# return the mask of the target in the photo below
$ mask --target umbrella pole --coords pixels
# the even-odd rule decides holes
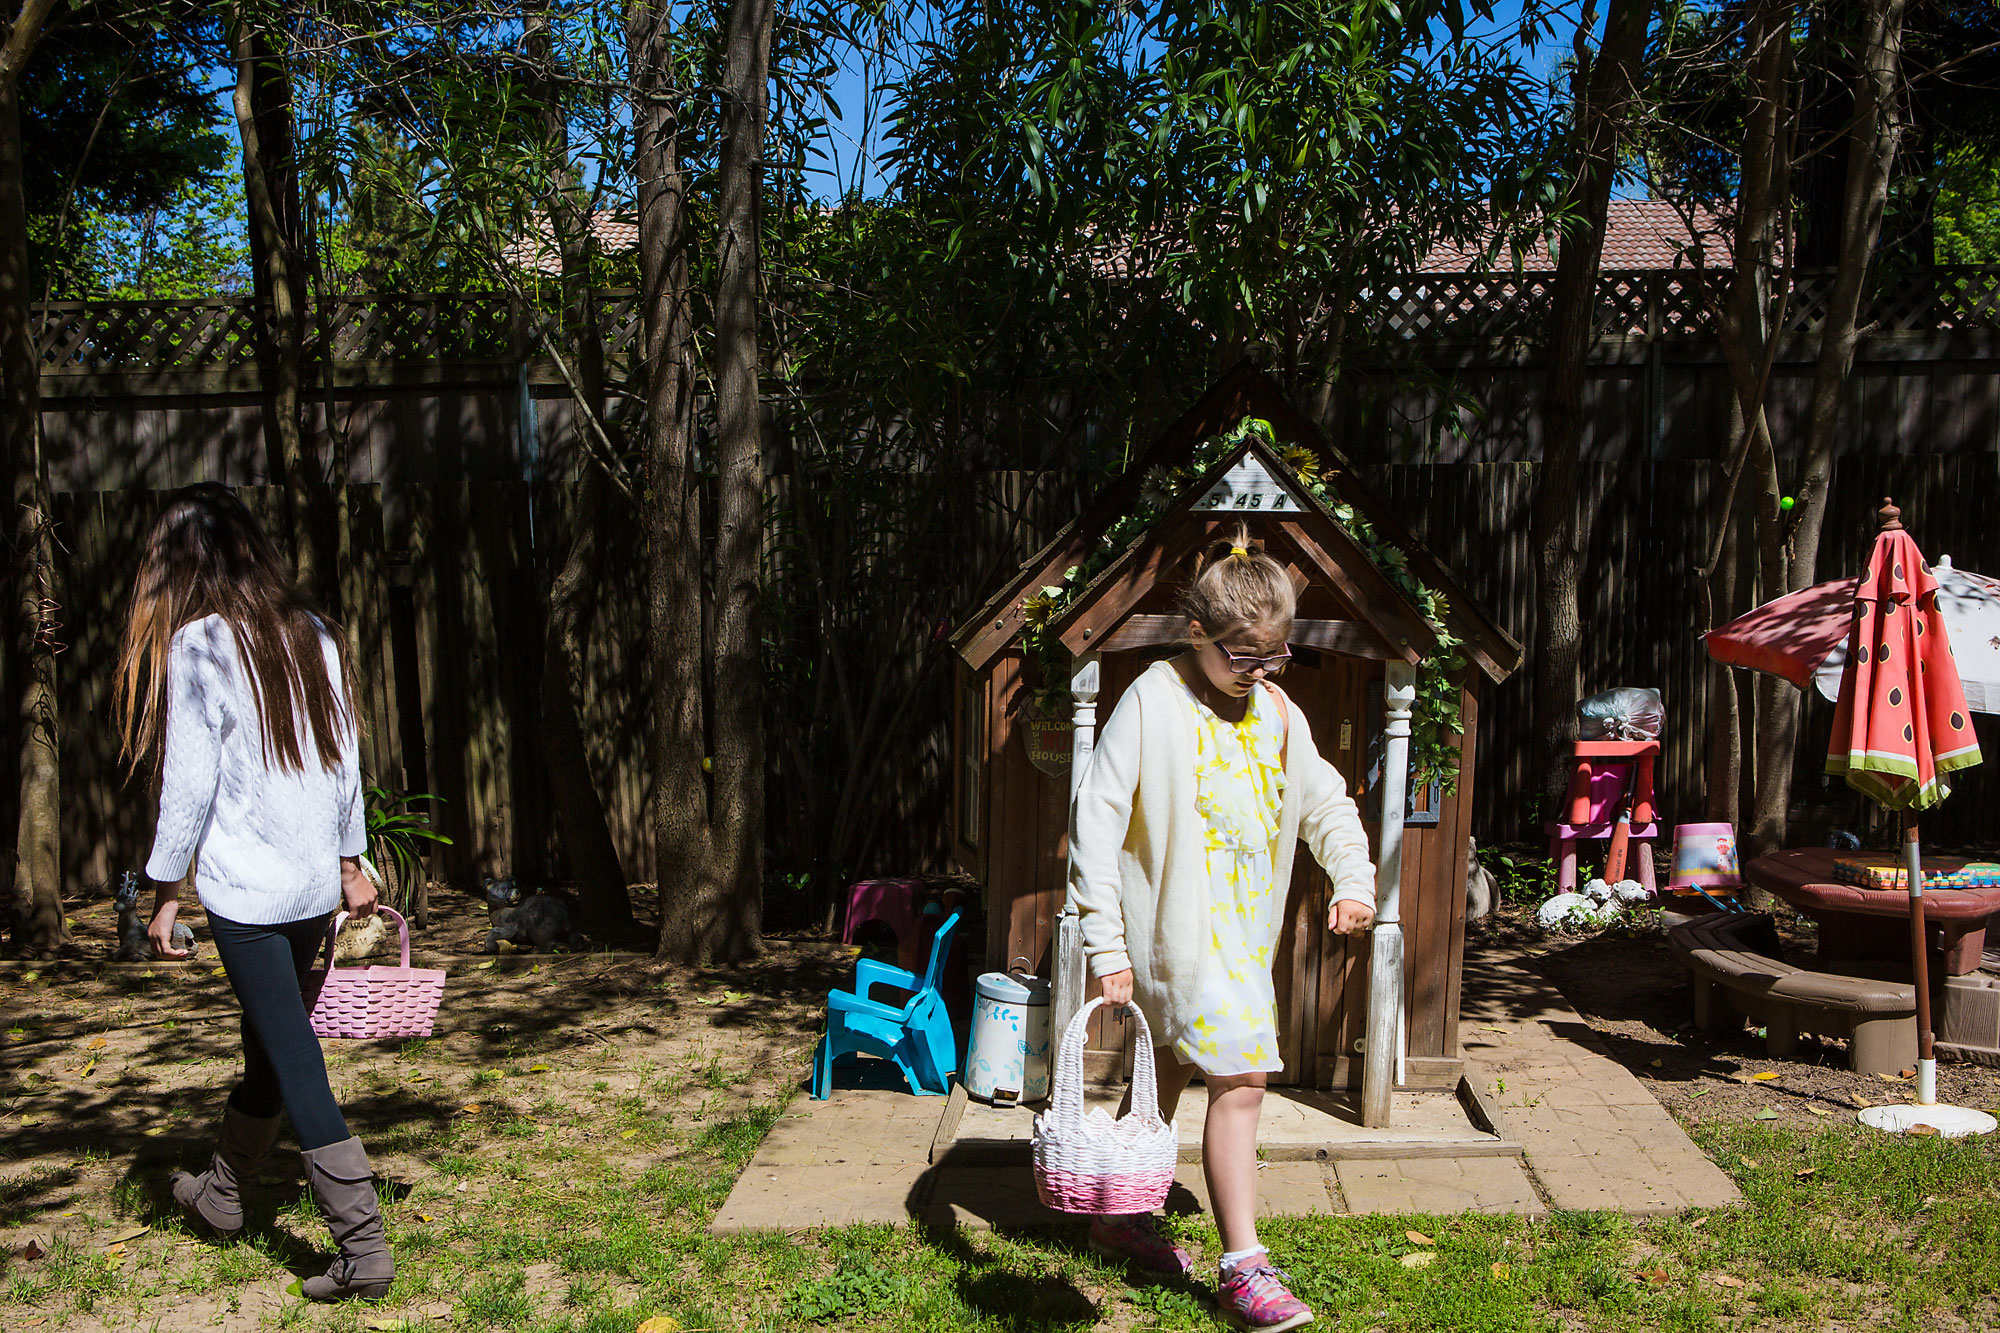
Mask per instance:
[[[1917,816],[1914,808],[1902,811],[1904,846],[1909,893],[1915,1006],[1918,1031],[1918,1066],[1915,1105],[1926,1106],[1936,1105],[1936,1068],[1928,970],[1928,946],[1923,901],[1923,878]]]

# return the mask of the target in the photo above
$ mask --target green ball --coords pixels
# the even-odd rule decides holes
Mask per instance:
[[[1794,497],[1786,496],[1780,499],[1779,504],[1780,510],[1788,512],[1794,508],[1795,504]]]

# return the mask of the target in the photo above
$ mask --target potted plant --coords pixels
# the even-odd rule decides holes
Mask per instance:
[[[365,788],[365,828],[372,863],[383,886],[383,901],[410,918],[419,929],[428,925],[428,898],[426,878],[420,858],[419,839],[450,846],[452,840],[432,827],[430,814],[412,808],[413,803],[442,799],[433,795],[417,793],[397,794],[376,784]]]

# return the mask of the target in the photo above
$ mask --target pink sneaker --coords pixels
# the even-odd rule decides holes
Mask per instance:
[[[1147,1271],[1164,1275],[1184,1277],[1192,1272],[1192,1259],[1186,1251],[1163,1235],[1151,1214],[1103,1215],[1092,1218],[1089,1230],[1088,1246],[1093,1252],[1133,1264]]]
[[[1260,1255],[1239,1264],[1221,1279],[1218,1304],[1224,1317],[1233,1327],[1264,1333],[1280,1333],[1312,1322],[1314,1313],[1289,1291],[1284,1274],[1269,1264],[1267,1255]]]

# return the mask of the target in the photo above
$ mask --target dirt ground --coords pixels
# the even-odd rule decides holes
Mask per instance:
[[[1855,1108],[1908,1101],[1912,1080],[1853,1073],[1846,1068],[1845,1042],[1803,1037],[1797,1055],[1780,1060],[1765,1056],[1762,1040],[1748,1027],[1739,1033],[1705,1034],[1693,1029],[1691,984],[1657,926],[1636,915],[1638,925],[1581,937],[1547,936],[1535,927],[1531,910],[1506,909],[1468,927],[1468,950],[1499,949],[1516,955],[1556,984],[1612,1051],[1680,1121],[1689,1126],[1757,1117],[1761,1111],[1775,1111],[1778,1123],[1802,1126],[1851,1117]],[[2000,1107],[2000,1068],[1941,1062],[1938,1072],[1939,1100],[1992,1111]],[[1776,916],[1788,958],[1803,965],[1816,948],[1812,922],[1781,910]]]
[[[327,1042],[329,1073],[350,1124],[369,1146],[389,1208],[443,1210],[436,1200],[470,1203],[511,1183],[505,1173],[472,1168],[516,1138],[552,1135],[580,1154],[610,1154],[631,1171],[678,1160],[709,1131],[751,1123],[802,1083],[827,992],[852,960],[836,945],[768,938],[764,955],[744,967],[684,970],[623,954],[469,956],[483,939],[488,915],[463,894],[444,899],[439,922],[418,938],[418,954],[454,954],[435,1036],[422,1042]],[[144,1230],[142,1220],[169,1217],[168,1173],[204,1164],[225,1095],[240,1070],[239,1012],[209,948],[191,965],[126,965],[97,973],[81,962],[0,965],[0,1330],[40,1327],[49,1306],[10,1305],[10,1296],[38,1283],[52,1260],[28,1258],[37,1252],[101,1254],[110,1275],[91,1264],[77,1280],[105,1286],[98,1314],[57,1319],[64,1329],[130,1329],[131,1301],[171,1297],[172,1317],[161,1330],[277,1316],[287,1302],[277,1282],[243,1284],[213,1302],[184,1286],[190,1265],[226,1263],[175,1225]],[[326,1236],[306,1207],[292,1207],[272,1221],[278,1264],[301,1275],[325,1266]],[[102,957],[115,933],[109,904],[84,906],[73,920],[78,952]],[[302,1184],[295,1152],[279,1151],[262,1181],[270,1197],[298,1199]]]

